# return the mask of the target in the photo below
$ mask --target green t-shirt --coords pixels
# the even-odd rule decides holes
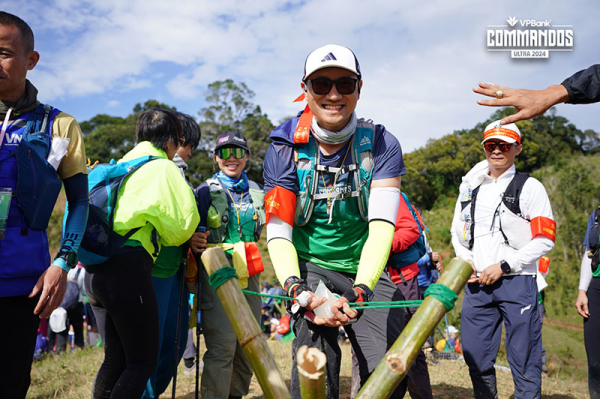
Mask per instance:
[[[154,263],[151,272],[152,277],[165,278],[169,278],[176,274],[179,269],[181,262],[183,253],[182,246],[177,247],[173,246],[163,246],[161,249],[158,257]]]
[[[313,213],[308,223],[304,226],[294,226],[293,235],[293,242],[300,257],[326,269],[355,274],[357,271],[363,246],[368,236],[368,223],[361,217],[358,205],[358,199],[354,197],[345,199],[327,200],[319,200],[315,201]],[[346,193],[352,192],[352,172],[338,176],[334,189],[333,184],[334,176],[331,174],[317,175],[319,183],[317,193],[334,190]],[[333,208],[331,222],[329,224],[328,204]],[[327,188],[324,187],[323,180],[324,178]]]

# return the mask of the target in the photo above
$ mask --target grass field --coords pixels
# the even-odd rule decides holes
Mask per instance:
[[[63,398],[68,399],[89,398],[94,376],[103,359],[103,350],[99,348],[88,348],[56,356],[52,356],[34,363],[32,371],[32,383],[27,398],[46,399]],[[586,360],[583,348],[583,334],[581,330],[557,326],[546,323],[544,327],[544,342],[549,355],[550,374],[543,379],[543,398],[552,399],[573,399],[588,398]],[[434,398],[453,399],[472,398],[473,394],[467,368],[464,362],[459,360],[439,360],[434,364],[430,364],[429,369]],[[282,373],[288,381],[291,373],[291,346],[275,341],[269,341],[271,350]],[[349,398],[351,379],[350,348],[349,344],[342,345],[343,353],[341,384],[341,398]],[[180,364],[176,397],[182,399],[194,399],[195,376],[185,374]],[[512,377],[508,371],[497,371],[499,399],[512,398],[513,392]],[[263,398],[262,392],[257,381],[253,378],[248,398]],[[169,387],[163,398],[171,398],[171,387]],[[506,361],[500,358],[498,363],[506,366]],[[201,354],[205,350],[201,346]]]

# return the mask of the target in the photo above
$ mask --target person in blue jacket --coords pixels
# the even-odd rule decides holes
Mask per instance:
[[[61,303],[66,288],[67,272],[77,265],[77,252],[86,223],[88,207],[87,172],[83,139],[79,126],[73,117],[51,106],[40,104],[37,98],[37,90],[26,77],[28,71],[35,67],[41,55],[34,49],[34,35],[29,25],[17,16],[0,11],[0,155],[0,312],[11,325],[0,330],[0,398],[24,398],[30,385],[30,373],[40,318],[47,318]],[[46,228],[62,183],[69,203],[69,213],[63,233],[60,250],[52,262],[50,257]]]

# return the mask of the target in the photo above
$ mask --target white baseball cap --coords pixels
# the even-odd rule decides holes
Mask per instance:
[[[488,124],[484,132],[484,138],[481,144],[483,144],[487,141],[491,139],[500,139],[508,143],[517,143],[521,144],[521,135],[519,130],[517,126],[513,123],[505,125],[500,125],[500,120]]]
[[[311,52],[306,59],[304,69],[303,82],[309,76],[316,71],[324,68],[335,67],[348,70],[356,74],[360,80],[362,75],[361,75],[359,63],[353,52],[348,48],[343,46],[332,44],[328,44]]]
[[[448,331],[450,334],[455,333],[455,334],[458,333],[458,329],[455,327],[451,325],[449,326],[448,327]]]

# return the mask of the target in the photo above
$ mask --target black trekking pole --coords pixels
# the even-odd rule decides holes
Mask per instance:
[[[199,399],[199,379],[200,361],[199,357],[200,353],[199,346],[200,348],[200,331],[201,317],[200,302],[201,286],[200,277],[201,259],[199,254],[194,254],[196,260],[197,266],[197,283],[196,306],[196,364],[195,387],[195,399]],[[206,232],[206,227],[202,226],[198,226],[197,232]]]
[[[180,345],[181,323],[181,313],[184,294],[185,279],[187,264],[187,250],[188,248],[186,244],[183,251],[184,255],[182,256],[180,272],[181,270],[180,292],[178,306],[177,320],[176,333],[175,343],[174,366],[173,376],[172,395],[172,399],[175,399],[176,391],[177,376],[177,372],[179,357]]]

